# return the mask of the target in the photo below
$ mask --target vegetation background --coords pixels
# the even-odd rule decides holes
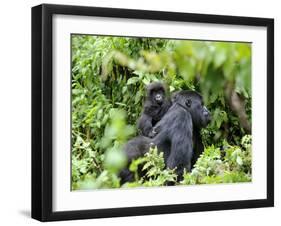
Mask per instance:
[[[121,184],[117,173],[127,162],[122,150],[123,145],[131,138],[137,135],[136,122],[141,112],[143,100],[145,96],[145,86],[151,82],[161,80],[168,85],[170,92],[182,89],[190,89],[198,91],[203,95],[204,101],[212,115],[212,121],[208,127],[202,130],[203,141],[206,148],[191,173],[185,173],[183,181],[177,183],[185,185],[192,184],[245,182],[251,181],[251,44],[247,43],[219,42],[183,40],[175,40],[148,38],[136,38],[80,35],[72,35],[72,42],[72,185],[72,189],[119,188]],[[152,186],[162,186],[168,181],[176,181],[175,171],[165,169],[162,155],[153,148],[147,155],[132,162],[129,169],[135,172],[136,182],[125,184],[121,187]],[[146,168],[147,174],[140,179],[136,173],[139,167]]]

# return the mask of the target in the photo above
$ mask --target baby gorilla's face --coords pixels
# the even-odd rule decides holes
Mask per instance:
[[[152,93],[152,97],[155,103],[159,104],[157,105],[162,105],[164,101],[164,92],[160,90],[153,92]]]

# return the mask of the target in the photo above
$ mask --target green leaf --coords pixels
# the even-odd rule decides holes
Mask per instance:
[[[239,156],[238,155],[236,160],[237,164],[241,166],[242,164],[243,166],[243,161],[241,157]]]
[[[135,84],[139,81],[139,77],[133,77],[127,80],[127,85],[130,85]]]

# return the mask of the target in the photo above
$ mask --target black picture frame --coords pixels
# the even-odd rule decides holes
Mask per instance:
[[[246,208],[269,207],[274,206],[274,19],[230,16],[182,13],[172,12],[150,11],[126,9],[58,5],[43,4],[32,8],[32,218],[42,221],[48,221],[113,217],[158,214],[218,210],[239,209]],[[52,70],[52,19],[54,14],[75,15],[105,17],[118,18],[139,19],[204,23],[234,25],[244,25],[251,26],[266,27],[267,31],[267,173],[267,198],[255,200],[200,203],[190,204],[173,204],[169,205],[103,209],[85,210],[79,210],[56,212],[52,211],[52,202],[53,198],[52,193],[52,130],[52,91],[53,87]]]

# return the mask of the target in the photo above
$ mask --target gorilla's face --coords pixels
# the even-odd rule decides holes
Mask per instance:
[[[159,82],[153,82],[147,86],[147,96],[150,101],[155,104],[162,105],[165,101],[166,95],[165,97],[166,93],[165,85],[163,83]]]
[[[211,116],[210,113],[206,107],[205,107],[201,98],[188,98],[187,100],[186,98],[186,103],[185,103],[188,109],[190,109],[190,114],[191,112],[193,122],[195,126],[199,128],[203,128],[207,126],[211,120]]]
[[[159,89],[159,90],[152,91],[151,94],[151,98],[153,101],[154,102],[158,104],[158,105],[162,105],[164,101],[164,91]]]
[[[200,128],[206,127],[211,120],[211,116],[210,113],[206,107],[204,106],[202,98],[200,94],[194,91],[179,91],[173,95],[173,103],[177,103],[179,104],[187,110],[191,114],[193,123],[195,127]]]

